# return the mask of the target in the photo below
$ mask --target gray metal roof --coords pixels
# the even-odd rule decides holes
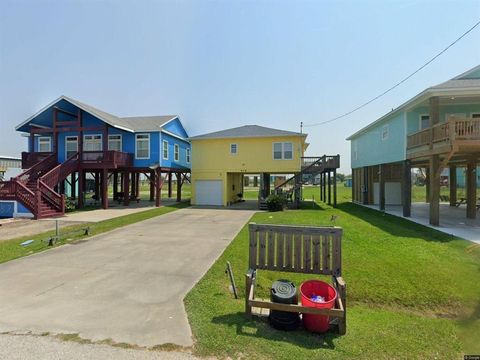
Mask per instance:
[[[238,127],[219,131],[201,135],[190,137],[191,140],[203,139],[226,138],[236,138],[259,137],[271,137],[294,136],[299,136],[306,137],[307,134],[276,129],[255,125],[246,125],[244,126]]]
[[[165,123],[178,117],[177,115],[153,116],[131,117],[118,117],[98,109],[92,106],[71,98],[64,96],[63,98],[66,100],[108,123],[113,126],[117,126],[123,128],[136,132],[141,131],[159,131]]]
[[[452,79],[437,85],[430,87],[430,89],[458,89],[460,88],[465,89],[472,88],[476,88],[480,87],[480,79]]]
[[[61,96],[27,119],[16,127],[16,130],[20,130],[25,125],[29,123],[34,118],[61,100],[65,100],[76,106],[84,111],[89,113],[110,125],[130,132],[151,131],[157,131],[162,130],[164,125],[168,122],[179,117],[176,115],[154,116],[130,117],[119,117],[69,97],[65,96]]]

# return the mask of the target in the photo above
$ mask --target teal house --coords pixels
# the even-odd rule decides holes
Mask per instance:
[[[191,148],[187,133],[179,117],[175,115],[120,117],[66,96],[61,96],[18,125],[15,129],[28,138],[28,150],[22,153],[22,168],[26,170],[19,175],[0,182],[0,201],[14,201],[30,211],[35,218],[41,218],[63,215],[67,198],[80,208],[84,206],[86,200],[91,199],[101,202],[104,209],[109,207],[109,196],[108,187],[112,188],[114,201],[128,205],[131,200],[140,201],[140,180],[146,178],[150,192],[150,201],[155,201],[159,207],[161,190],[165,179],[171,197],[172,177],[175,177],[177,186],[177,200],[180,200],[181,187],[190,172]],[[91,183],[91,188],[87,189],[87,182]]]
[[[449,169],[449,195],[446,199],[451,206],[465,206],[466,218],[476,218],[478,206],[477,184],[479,180],[477,174],[480,151],[480,66],[477,66],[445,82],[428,88],[347,138],[351,143],[352,183],[352,196],[354,202],[369,205],[377,205],[383,211],[386,205],[402,205],[403,215],[407,217],[411,215],[412,168],[422,168],[427,175],[426,191],[429,204],[429,220],[431,225],[440,225],[440,179],[442,171]],[[457,191],[458,185],[464,185],[466,194],[465,198],[458,198]]]

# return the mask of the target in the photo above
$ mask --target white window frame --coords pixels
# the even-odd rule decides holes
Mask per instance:
[[[275,160],[293,160],[294,158],[294,146],[293,142],[287,142],[273,142],[272,145],[272,159]],[[286,158],[285,155],[285,144],[290,144],[291,146],[292,157],[290,158]],[[276,144],[280,144],[281,146],[281,158],[276,159],[275,156],[275,146]]]
[[[382,141],[384,141],[388,140],[389,136],[389,125],[387,124],[383,126],[382,127],[381,137]]]
[[[188,148],[186,150],[186,163],[190,163],[191,161],[191,150],[192,149]]]
[[[68,150],[67,143],[72,142],[73,142],[73,140],[69,140],[69,138],[71,139],[75,138],[76,146],[76,152],[78,152],[78,148],[79,144],[78,140],[78,136],[65,136],[65,160],[68,159],[68,154],[67,156]]]
[[[230,146],[230,154],[233,155],[237,155],[238,153],[238,143],[231,143]],[[233,149],[234,147],[235,151],[233,153]]]
[[[422,128],[422,118],[424,117],[428,117],[430,121],[430,114],[424,113],[423,114],[419,114],[419,128],[418,126],[419,131],[425,130],[426,129],[430,127],[429,125],[427,128]]]
[[[135,134],[135,159],[150,159],[150,134],[148,133],[137,133],[139,134]],[[147,138],[146,139],[142,139],[140,140],[145,140],[147,141],[148,149],[148,156],[146,157],[138,157],[137,154],[138,136],[145,136],[146,134]]]
[[[101,134],[85,134],[83,137],[83,151],[100,151],[98,152],[103,151],[103,135]],[[87,137],[96,137],[96,136],[100,137],[100,150],[86,150],[85,148],[85,144],[86,146],[87,140],[86,142]]]
[[[174,161],[180,161],[180,149],[179,145],[175,143],[174,146]]]
[[[52,152],[52,140],[50,136],[43,136],[38,138],[37,149],[38,151],[36,152]],[[44,139],[48,139],[48,146],[49,150],[47,151],[40,151],[40,144],[41,140],[46,140]]]
[[[169,156],[169,142],[167,140],[163,140],[162,143],[162,157],[164,160],[168,160]],[[166,151],[166,157],[165,154],[165,149]],[[166,149],[165,147],[166,145]]]
[[[108,137],[108,150],[113,150],[111,149],[110,148],[110,144],[111,138],[112,136],[119,137],[119,139],[115,139],[114,141],[119,141],[120,143],[120,150],[115,150],[118,151],[122,151],[123,147],[123,138],[122,134],[109,134]]]

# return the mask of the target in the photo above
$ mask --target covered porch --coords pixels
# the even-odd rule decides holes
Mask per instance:
[[[411,208],[411,215],[407,218],[416,223],[433,228],[442,232],[468,240],[480,244],[480,219],[470,219],[465,217],[466,205],[461,205],[458,207],[453,207],[448,204],[450,203],[440,203],[439,212],[442,221],[439,226],[432,226],[429,221],[429,203],[412,203]],[[403,209],[401,205],[386,205],[384,212],[399,217],[403,217]],[[364,205],[367,207],[378,210],[378,207],[374,205]]]

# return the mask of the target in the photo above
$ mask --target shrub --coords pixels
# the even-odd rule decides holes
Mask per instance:
[[[287,202],[286,198],[282,195],[274,194],[270,194],[266,200],[266,204],[269,211],[283,211],[287,204]]]
[[[76,206],[75,202],[68,198],[65,201],[65,211],[68,212],[75,210]]]

